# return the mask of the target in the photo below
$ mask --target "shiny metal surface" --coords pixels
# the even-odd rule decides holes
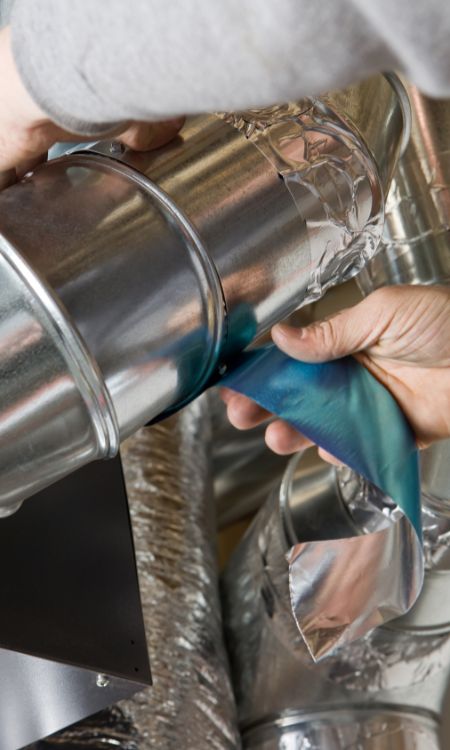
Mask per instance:
[[[365,294],[382,285],[400,283],[449,283],[450,276],[450,101],[428,99],[412,86],[408,86],[413,118],[410,144],[398,164],[386,205],[386,226],[382,249],[357,279]]]
[[[95,156],[73,155],[51,163],[32,177],[3,195],[5,216],[1,223],[2,234],[13,236],[23,255],[56,293],[85,341],[101,370],[113,403],[122,439],[177,401],[181,401],[197,386],[215,353],[223,332],[223,304],[214,269],[194,242],[194,231],[190,237],[186,225],[176,220],[172,206],[167,207],[158,195],[141,186],[138,175],[125,167],[118,173],[116,163]],[[37,202],[25,224],[13,209],[18,200],[23,205]],[[45,206],[59,205],[50,222],[45,218]]]
[[[435,750],[440,747],[436,723],[448,683],[450,648],[450,630],[439,633],[419,629],[414,632],[399,620],[394,627],[377,629],[358,641],[342,648],[335,655],[314,664],[296,627],[290,608],[288,563],[286,557],[290,544],[286,535],[283,509],[280,505],[278,493],[274,493],[262,509],[234,554],[224,575],[224,613],[244,747],[270,749],[304,747],[325,750],[379,750],[400,750],[412,748]],[[356,494],[337,475],[334,482],[328,481],[330,508],[334,499],[345,504]],[[367,504],[359,516],[349,502],[347,512],[363,533],[370,521]],[[292,508],[299,507],[302,491],[302,465],[300,461],[297,472]],[[323,464],[323,481],[316,484],[319,506],[323,507],[325,479],[330,469]],[[304,465],[307,504],[312,503],[311,467]],[[374,507],[371,515],[377,517],[379,511]]]
[[[118,750],[157,748],[161,750],[184,747],[199,750],[238,750],[240,746],[236,713],[222,631],[215,543],[214,505],[212,501],[209,406],[205,396],[163,423],[143,429],[123,444],[122,454],[134,534],[141,595],[152,662],[153,687],[38,744],[36,748],[114,748]]]
[[[16,509],[23,498],[88,462],[117,450],[114,418],[109,407],[109,397],[96,367],[91,361],[83,343],[45,287],[41,286],[37,292],[38,281],[33,275],[30,283],[26,265],[4,239],[0,238],[0,372],[2,394],[0,416],[0,443],[1,507],[3,516]]]
[[[433,445],[429,448],[423,451],[421,455],[421,462],[422,478],[421,485],[424,500],[429,507],[433,508],[441,514],[450,515],[450,440],[443,440]]]
[[[376,162],[382,185],[387,196],[399,154],[405,151],[412,125],[411,119],[412,115],[407,93],[404,86],[398,77],[392,74],[381,76],[374,76],[360,83],[329,94],[325,99],[355,126]]]
[[[311,481],[311,471],[305,474],[305,496],[300,482],[301,503],[295,503],[303,512],[297,525],[298,535],[291,534],[290,543],[292,547],[288,554],[290,599],[294,618],[314,660],[323,658],[387,622],[406,613],[412,607],[420,593],[423,581],[423,558],[422,545],[407,516],[373,484],[348,469],[349,478],[342,484],[339,471],[335,477],[323,468],[316,475],[321,481]],[[302,458],[296,457],[288,466],[280,487],[279,498],[286,530],[295,529],[289,520],[295,474],[299,468],[302,476]],[[365,505],[364,517],[360,518],[353,512],[353,506]]]
[[[53,377],[34,355],[32,368],[25,353],[14,369],[14,384],[3,419],[4,473],[11,475],[5,503],[12,507],[38,488],[93,458],[113,454],[118,442],[146,423],[185,403],[223,371],[232,356],[297,307],[321,295],[328,286],[355,273],[376,251],[383,218],[382,186],[377,171],[380,166],[352,125],[329,105],[315,100],[306,111],[294,104],[251,113],[255,127],[244,134],[232,117],[206,116],[191,118],[178,139],[153,154],[119,153],[113,144],[105,144],[85,153],[74,153],[45,165],[0,195],[0,232],[4,245],[21,254],[38,318],[54,308],[62,321],[52,347],[66,352],[69,340],[76,341],[82,356],[58,371],[58,386],[80,373],[89,374],[89,415],[82,403],[65,411],[64,400],[55,406],[46,385]],[[384,121],[394,119],[398,127],[388,128],[393,150],[388,155],[394,159],[401,139],[401,106],[397,98],[379,99],[377,127],[385,132]],[[12,309],[3,307],[2,329],[20,336]],[[58,409],[58,419],[52,421],[50,443],[41,440],[42,426],[54,408]],[[368,93],[361,87],[360,95],[366,102]]]
[[[404,616],[392,622],[389,627],[396,628],[415,633],[426,634],[441,634],[450,632],[450,599],[448,595],[450,588],[450,515],[448,511],[448,504],[441,503],[431,506],[428,498],[422,495],[423,501],[422,517],[423,531],[423,542],[426,572],[426,584],[413,608]]]
[[[414,715],[400,712],[355,711],[336,710],[329,712],[306,715],[291,715],[276,722],[256,728],[248,733],[245,748],[258,748],[258,750],[435,750],[439,747],[437,727],[434,721],[427,718],[417,719]]]
[[[283,517],[284,528],[290,545],[297,545],[299,538],[303,541],[326,539],[338,539],[356,535],[360,533],[343,500],[335,467],[318,460],[314,451],[307,451],[301,459],[301,470],[297,462],[291,460],[289,467],[285,472],[280,491],[280,507]]]

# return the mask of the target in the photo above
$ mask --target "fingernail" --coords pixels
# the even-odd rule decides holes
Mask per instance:
[[[235,394],[234,392],[224,387],[220,388],[219,389],[219,395],[222,401],[226,404],[228,403]]]
[[[278,324],[272,328],[272,338],[274,339],[283,340],[292,339],[293,335],[297,339],[301,338],[303,334],[304,328],[295,328],[289,325],[285,324]]]

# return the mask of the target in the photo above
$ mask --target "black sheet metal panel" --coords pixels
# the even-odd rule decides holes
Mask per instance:
[[[8,650],[0,649],[0,750],[16,750],[25,746],[39,747],[28,743],[40,742],[40,738],[44,737],[97,712],[123,698],[130,698],[143,685],[116,677],[107,678],[92,671]]]
[[[89,465],[26,501],[16,514],[0,520],[0,647],[144,684],[151,684],[151,678],[140,599],[131,527],[120,458],[105,462],[97,462]]]

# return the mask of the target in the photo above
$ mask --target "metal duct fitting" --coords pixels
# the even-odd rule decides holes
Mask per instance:
[[[223,582],[225,621],[244,747],[260,750],[282,750],[306,747],[310,750],[434,750],[439,748],[438,719],[448,681],[450,649],[450,625],[447,598],[435,590],[432,573],[447,548],[445,535],[449,528],[441,518],[438,525],[444,534],[437,533],[436,516],[424,513],[425,547],[433,551],[428,555],[429,567],[423,593],[410,614],[380,628],[319,663],[313,663],[295,624],[290,607],[288,566],[286,558],[294,533],[298,541],[316,537],[319,529],[330,539],[330,529],[336,538],[372,530],[389,521],[390,509],[378,507],[365,482],[347,469],[335,469],[309,452],[293,459],[289,471],[294,477],[288,498],[281,491],[274,493],[260,512],[229,563]]]
[[[196,401],[177,415],[159,425],[143,429],[125,443],[121,451],[131,512],[142,603],[152,664],[153,687],[33,746],[35,750],[47,748],[138,750],[157,748],[161,750],[183,747],[199,750],[238,750],[240,744],[235,707],[223,638],[219,598],[210,456],[210,427],[208,401],[204,398]]]
[[[217,378],[235,353],[300,305],[317,298],[327,287],[356,273],[376,251],[383,221],[383,190],[386,186],[403,137],[404,98],[382,75],[327,99],[233,115],[195,117],[189,120],[180,138],[153,155],[123,151],[114,143],[49,162],[0,195],[0,375],[3,393],[0,421],[0,504],[5,514],[12,511],[26,497],[91,460],[115,454],[121,441],[141,426],[179,407]]]

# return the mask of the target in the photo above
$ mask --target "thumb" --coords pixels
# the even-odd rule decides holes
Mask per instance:
[[[337,359],[357,352],[374,345],[385,330],[387,321],[387,314],[386,307],[379,298],[380,294],[376,292],[353,307],[345,309],[325,320],[317,322],[302,328],[296,328],[283,324],[276,325],[272,330],[272,339],[277,346],[288,355],[296,359],[311,363]]]

